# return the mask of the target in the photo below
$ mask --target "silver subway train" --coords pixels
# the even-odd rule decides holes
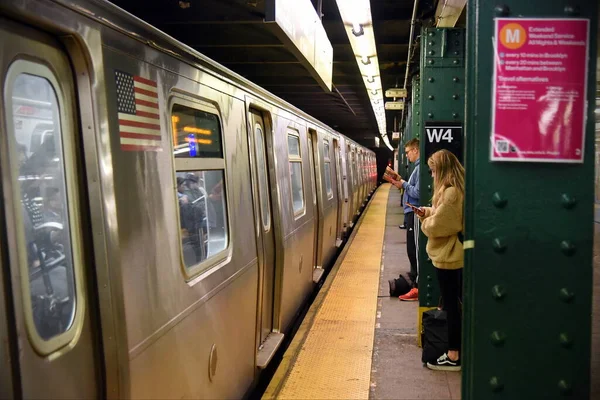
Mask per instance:
[[[0,221],[0,398],[240,398],[255,384],[312,291],[323,270],[330,266],[338,248],[376,185],[375,154],[239,76],[105,1],[5,0],[0,3],[0,159],[2,203]]]

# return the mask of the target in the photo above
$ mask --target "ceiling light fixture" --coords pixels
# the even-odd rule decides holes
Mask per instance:
[[[364,85],[371,103],[374,115],[377,122],[377,128],[381,136],[389,149],[393,150],[386,135],[386,120],[385,111],[383,105],[383,92],[380,77],[379,61],[378,60],[371,13],[370,0],[336,0],[337,5],[351,46],[358,66],[363,79]]]
[[[361,36],[364,34],[364,30],[362,25],[356,22],[352,24],[352,33],[357,37]]]

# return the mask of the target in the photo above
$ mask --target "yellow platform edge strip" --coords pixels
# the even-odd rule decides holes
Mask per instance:
[[[319,304],[315,301],[306,318],[313,316],[312,320],[300,328],[262,399],[324,399],[337,398],[368,399],[369,395],[372,355],[383,242],[385,231],[385,222],[390,185],[385,183],[379,187],[366,209],[342,254],[319,295],[323,294]]]

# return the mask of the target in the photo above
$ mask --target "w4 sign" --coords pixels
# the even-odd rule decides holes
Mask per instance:
[[[433,122],[427,122],[425,126],[425,144],[424,142],[426,161],[431,154],[441,149],[446,149],[454,153],[462,163],[463,145],[463,136],[462,125],[455,123]]]

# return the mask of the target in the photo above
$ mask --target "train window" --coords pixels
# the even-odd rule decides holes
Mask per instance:
[[[261,218],[264,231],[268,232],[270,228],[270,207],[268,189],[268,181],[265,146],[265,141],[264,134],[260,125],[257,125],[255,129],[255,140],[258,168],[259,190],[259,195],[261,207]]]
[[[294,215],[297,216],[304,212],[304,198],[302,172],[302,161],[300,151],[300,141],[299,136],[296,131],[288,131],[288,147],[289,163],[291,184],[292,200]]]
[[[326,191],[328,199],[334,198],[333,197],[332,184],[331,179],[330,154],[330,149],[328,140],[324,140],[324,169],[325,177]]]
[[[205,110],[194,103],[187,104],[173,103],[171,120],[175,163],[176,192],[179,214],[181,256],[188,276],[194,275],[207,269],[215,264],[206,260],[220,260],[224,250],[228,247],[229,239],[225,178],[225,161],[223,157],[222,136],[219,118],[215,110],[209,107]]]
[[[74,338],[82,317],[81,307],[83,307],[81,271],[82,265],[77,208],[76,202],[68,200],[77,198],[75,185],[72,136],[74,136],[70,104],[71,99],[61,91],[61,87],[51,71],[46,66],[19,59],[11,65],[6,81],[5,102],[8,113],[8,136],[14,201],[18,249],[21,269],[26,324],[32,344],[41,354],[49,354],[65,345]]]

